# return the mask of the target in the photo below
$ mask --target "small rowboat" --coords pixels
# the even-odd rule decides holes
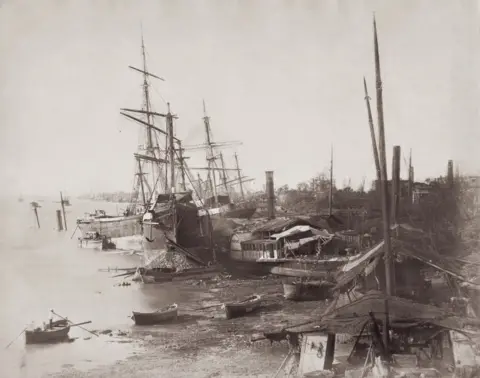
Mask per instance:
[[[132,318],[136,325],[154,325],[176,320],[178,313],[178,304],[174,304],[169,306],[150,313],[145,313],[137,312],[133,311],[133,315]]]
[[[68,334],[71,326],[66,325],[66,321],[60,322],[62,321],[52,323],[52,328],[43,329],[39,328],[32,330],[25,330],[26,344],[30,344],[53,343],[60,342],[64,341],[68,339]],[[55,323],[59,323],[56,326]]]
[[[229,319],[242,316],[248,313],[253,312],[259,308],[261,304],[261,295],[253,295],[248,297],[242,301],[236,302],[225,303],[221,306],[225,311],[226,318]]]

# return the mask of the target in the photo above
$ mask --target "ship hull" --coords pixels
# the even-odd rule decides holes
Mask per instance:
[[[134,216],[106,218],[87,220],[81,220],[77,222],[77,224],[83,236],[86,236],[88,232],[98,232],[99,234],[108,238],[120,238],[138,235],[142,235],[142,215],[134,215]]]
[[[156,211],[145,214],[143,222],[143,232],[142,245],[145,256],[149,256],[152,258],[170,249],[170,247],[183,249],[186,253],[192,255],[192,259],[205,263],[211,259],[211,253],[208,247],[208,239],[210,223],[208,217],[199,217],[197,211],[197,207],[188,203],[175,203],[175,212],[172,211],[171,206],[168,202],[157,207]],[[176,223],[176,227],[172,226]]]
[[[246,207],[229,208],[231,207],[227,205],[225,205],[220,207],[214,208],[203,209],[199,210],[199,215],[203,216],[207,215],[207,211],[210,217],[214,218],[245,219],[250,219],[255,213],[258,208],[254,206]]]

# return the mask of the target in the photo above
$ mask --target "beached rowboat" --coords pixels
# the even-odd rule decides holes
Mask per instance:
[[[66,325],[66,321],[65,323],[57,322],[62,325],[56,325],[52,324],[52,328],[47,329],[43,329],[39,328],[32,330],[25,330],[26,344],[54,343],[64,341],[68,339],[68,334],[71,326]]]
[[[221,306],[225,311],[226,318],[229,319],[242,316],[248,313],[250,313],[256,310],[260,307],[261,303],[261,295],[253,295],[248,297],[242,301],[236,302],[225,303]]]
[[[167,307],[158,310],[153,312],[145,313],[137,312],[133,311],[133,315],[132,318],[136,325],[154,325],[163,323],[171,321],[176,319],[178,314],[178,304],[174,304]]]

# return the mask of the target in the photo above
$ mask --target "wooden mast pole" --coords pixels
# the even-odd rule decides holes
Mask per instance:
[[[137,174],[141,189],[143,202],[144,206],[146,203],[146,198],[144,186],[143,175],[142,169],[141,162],[139,158],[137,158],[138,170],[139,171]]]
[[[168,110],[167,117],[168,135],[169,141],[168,152],[169,150],[170,173],[170,184],[171,188],[170,192],[173,193],[175,192],[175,149],[174,142],[173,117],[171,113],[170,107],[170,103],[167,103]]]
[[[204,118],[204,122],[206,134],[206,139],[207,145],[209,149],[209,155],[207,158],[209,171],[208,172],[209,178],[210,176],[210,181],[214,198],[215,204],[216,206],[218,203],[218,199],[216,179],[215,170],[211,170],[215,158],[212,144],[210,134],[210,130],[209,117],[207,116],[206,107],[205,101],[203,99]],[[213,184],[211,181],[213,178]]]
[[[143,71],[143,79],[144,77],[143,85],[145,106],[147,122],[149,125],[153,125],[153,118],[151,114],[149,92],[149,86],[147,78],[148,74],[147,68],[144,39],[142,30],[141,43],[142,43],[141,50],[142,48]],[[147,134],[147,154],[155,158],[155,153],[153,148],[152,135],[152,128],[148,126],[146,130]],[[155,184],[155,163],[152,161],[151,167],[152,171],[152,183],[153,181],[152,191],[154,190]],[[144,178],[141,167],[141,163],[139,159],[139,164],[140,172],[139,179],[141,184],[142,190],[144,194],[144,189],[143,182]],[[147,197],[143,194],[143,204],[146,209],[147,206]],[[149,196],[148,203],[153,197],[154,193],[152,192]]]
[[[389,340],[389,315],[388,296],[392,296],[392,290],[391,269],[392,269],[391,258],[390,220],[388,202],[388,186],[387,188],[388,179],[386,165],[385,138],[384,118],[383,107],[383,96],[381,75],[379,50],[377,30],[375,16],[373,20],[374,34],[375,66],[376,75],[377,109],[379,136],[379,158],[381,170],[381,182],[383,226],[384,242],[385,282],[386,295],[385,304],[385,317],[383,333],[384,343],[386,350],[388,350]]]
[[[414,180],[413,176],[412,157],[412,149],[410,149],[409,163],[408,170],[408,202],[406,203],[410,204],[412,203],[413,195],[413,180]]]
[[[369,94],[368,96],[368,91],[365,77],[363,78],[364,84],[365,100],[366,102],[368,117],[370,132],[373,152],[374,158],[375,163],[377,184],[375,188],[378,194],[378,190],[381,180],[381,173],[379,157],[378,151],[375,131],[374,127]]]
[[[203,189],[203,183],[202,181],[199,173],[197,173],[198,186],[199,190],[199,195],[201,198],[199,199],[203,200],[204,199],[203,196],[204,198]]]
[[[183,156],[183,150],[182,145],[180,140],[177,141],[179,154],[178,154],[180,165],[181,173],[181,177],[182,183],[181,181],[182,189],[183,191],[187,191],[186,186],[185,170],[185,166],[184,162],[185,158]]]
[[[147,122],[152,125],[151,118],[149,98],[149,89],[146,72],[147,72],[146,58],[144,41],[142,32],[142,53],[144,77],[143,87],[144,91],[145,101],[146,112]],[[151,152],[152,146],[152,130],[148,126],[147,131],[147,139],[149,152]]]
[[[245,200],[245,196],[243,187],[243,183],[241,175],[240,166],[239,168],[238,156],[236,152],[234,155],[234,157],[235,157],[237,173],[240,187],[241,197],[242,195],[242,200]]]
[[[225,165],[223,155],[224,154],[220,152],[220,159],[222,170],[221,168],[222,178],[223,185],[228,196],[227,176],[226,175]]]
[[[400,201],[401,192],[400,183],[400,168],[401,150],[401,146],[393,146],[392,173],[392,190],[391,194],[392,202],[392,208],[391,206],[392,215],[391,219],[393,224],[397,224],[399,215]]]
[[[329,216],[332,216],[333,212],[333,145],[331,145],[331,150],[330,169],[330,179],[329,198]]]

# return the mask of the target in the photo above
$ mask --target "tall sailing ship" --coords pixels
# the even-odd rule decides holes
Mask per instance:
[[[218,151],[219,147],[240,144],[240,142],[222,142],[218,143],[213,141],[210,124],[210,118],[207,114],[204,101],[204,115],[203,119],[205,128],[206,142],[203,146],[206,150],[206,155],[207,167],[196,169],[207,170],[207,177],[205,181],[201,180],[200,175],[198,175],[197,184],[198,191],[202,198],[202,208],[199,213],[204,216],[207,212],[212,217],[250,219],[258,209],[254,202],[246,200],[245,192],[243,184],[254,180],[243,175],[239,165],[238,156],[235,152],[234,156],[236,168],[227,168],[225,164],[223,152]],[[228,172],[232,172],[237,176],[234,178],[229,178]],[[237,185],[240,190],[238,194],[235,189]]]
[[[77,219],[77,225],[84,237],[87,233],[96,232],[109,238],[121,238],[142,235],[142,216],[156,198],[156,194],[159,190],[159,182],[163,172],[163,162],[162,153],[159,143],[158,132],[166,133],[153,125],[153,117],[160,114],[151,111],[148,78],[152,77],[163,81],[164,79],[147,72],[144,44],[142,39],[143,70],[129,65],[130,69],[142,74],[143,78],[143,110],[121,109],[121,114],[130,120],[132,120],[145,127],[144,133],[144,144],[140,146],[134,155],[136,166],[133,195],[127,208],[122,215],[109,215],[103,210],[96,210],[92,213],[88,213],[82,218]],[[138,118],[131,113],[138,113],[143,118]]]

